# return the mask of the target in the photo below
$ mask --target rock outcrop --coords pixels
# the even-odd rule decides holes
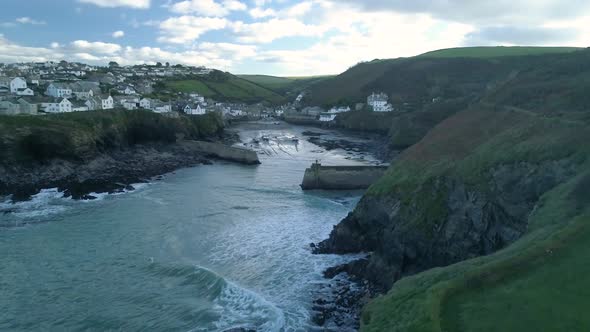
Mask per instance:
[[[378,196],[369,194],[364,197],[354,211],[335,227],[329,238],[317,246],[316,253],[334,253],[339,254],[365,252],[372,253],[366,268],[356,272],[383,291],[387,291],[400,277],[414,274],[435,267],[444,266],[475,257],[492,253],[517,240],[527,230],[527,219],[541,195],[574,175],[574,166],[566,160],[536,164],[522,163],[500,166],[491,170],[487,177],[491,182],[484,188],[469,185],[457,179],[441,177],[427,183],[417,190],[399,195]]]

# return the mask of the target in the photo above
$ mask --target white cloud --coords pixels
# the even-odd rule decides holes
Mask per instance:
[[[276,11],[270,8],[265,9],[258,7],[254,8],[249,11],[250,16],[254,18],[262,18],[271,16],[275,16],[277,15]]]
[[[145,47],[135,48],[99,42],[75,41],[64,46],[52,42],[51,48],[21,46],[7,39],[0,33],[0,62],[10,63],[19,62],[38,62],[62,60],[83,62],[92,64],[105,65],[110,61],[115,61],[122,65],[142,64],[146,63],[151,64],[158,62],[167,62],[198,66],[202,65],[214,68],[230,68],[240,59],[247,56],[252,56],[255,48],[247,45],[217,44],[206,43],[193,50],[177,52],[151,47]]]
[[[253,45],[249,45],[226,43],[216,43],[207,42],[201,43],[198,47],[198,49],[209,55],[218,57],[235,59],[236,60],[241,60],[245,58],[255,57],[257,54],[257,47]]]
[[[286,9],[285,12],[286,16],[293,17],[301,16],[307,13],[312,9],[313,3],[310,1],[304,1]]]
[[[225,0],[221,3],[219,3],[215,0],[187,0],[175,3],[170,6],[170,10],[175,13],[182,14],[195,14],[207,16],[221,17],[226,16],[232,11],[242,10],[246,10],[247,6],[242,2],[235,0]]]
[[[127,7],[139,9],[145,9],[150,8],[151,2],[150,0],[78,0],[78,2],[92,4],[102,7],[107,7],[111,8],[118,7]]]
[[[19,17],[21,18],[17,18],[16,21],[17,22],[21,24],[42,25],[45,25],[46,23],[45,21],[35,20],[29,17]]]
[[[228,25],[228,21],[224,18],[208,17],[184,16],[179,17],[172,17],[160,23],[160,29],[161,35],[157,40],[161,42],[182,44],[194,41],[207,31],[223,29]]]
[[[227,9],[231,11],[242,11],[247,10],[247,5],[242,2],[235,0],[224,0],[223,2],[223,6]]]
[[[72,50],[80,52],[86,52],[104,54],[112,54],[116,53],[121,50],[121,46],[117,44],[100,42],[91,42],[84,40],[77,40],[70,43],[70,46]]]
[[[299,20],[291,18],[285,19],[274,18],[264,22],[248,23],[244,23],[240,21],[231,24],[232,31],[236,34],[238,41],[246,43],[269,43],[281,38],[295,36],[321,36],[325,31],[322,27],[314,25],[305,24]]]
[[[113,32],[112,37],[115,38],[121,38],[125,36],[125,35],[124,31],[120,30]]]

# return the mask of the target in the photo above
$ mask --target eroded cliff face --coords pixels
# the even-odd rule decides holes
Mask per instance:
[[[543,162],[539,164],[523,163],[501,165],[490,170],[484,177],[488,181],[473,184],[455,177],[446,176],[432,179],[416,188],[387,195],[367,194],[352,213],[334,228],[329,238],[318,245],[316,253],[347,253],[372,252],[365,269],[360,269],[363,278],[368,279],[379,291],[386,291],[401,277],[414,274],[435,267],[444,266],[475,257],[492,253],[515,241],[527,230],[528,216],[543,194],[575,174],[574,164],[567,160]]]

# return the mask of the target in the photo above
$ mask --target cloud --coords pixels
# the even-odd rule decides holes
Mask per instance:
[[[110,61],[115,61],[122,65],[145,64],[154,64],[158,62],[167,62],[198,66],[206,66],[214,68],[230,67],[241,58],[252,55],[255,48],[247,45],[235,45],[222,43],[218,44],[204,44],[196,49],[179,52],[170,51],[155,47],[145,47],[135,48],[99,42],[75,41],[63,46],[53,42],[50,48],[22,46],[7,39],[0,33],[0,62],[8,63],[23,62],[38,62],[62,60],[82,62],[99,65],[105,65]]]
[[[125,36],[125,35],[124,31],[120,30],[113,32],[112,37],[115,38],[121,38]]]
[[[170,6],[170,10],[175,13],[182,14],[195,14],[207,16],[220,17],[227,16],[231,11],[246,10],[247,6],[242,2],[235,0],[224,0],[221,4],[214,0],[187,0],[175,3]]]
[[[70,43],[70,46],[72,50],[80,52],[86,52],[102,54],[112,54],[116,53],[121,50],[121,46],[117,44],[108,43],[100,42],[91,42],[84,40],[77,40]]]
[[[139,9],[145,9],[150,8],[151,2],[150,0],[77,0],[81,3],[93,4],[102,7],[112,8],[117,7],[127,7]]]
[[[291,18],[285,19],[274,18],[264,22],[248,23],[244,23],[240,21],[231,23],[231,29],[239,41],[245,43],[269,43],[281,38],[296,36],[319,36],[326,31],[322,27],[313,25],[308,25],[299,20]]]
[[[216,43],[207,42],[201,43],[198,47],[198,49],[212,56],[224,58],[230,58],[236,60],[241,60],[245,58],[253,57],[257,55],[257,47],[253,45],[249,45],[226,43]]]
[[[172,43],[181,44],[191,42],[199,38],[203,34],[212,30],[219,30],[225,28],[229,23],[225,18],[209,17],[185,16],[173,17],[161,22],[159,26],[161,35],[158,39],[159,42]]]
[[[276,16],[276,11],[270,8],[265,9],[259,8],[261,7],[257,7],[252,9],[249,11],[250,16],[256,19],[271,16]]]
[[[19,17],[21,18],[17,18],[16,21],[17,22],[21,24],[42,25],[44,25],[47,23],[44,21],[35,20],[29,17]]]
[[[504,26],[493,26],[481,28],[467,35],[466,40],[466,45],[496,45],[500,44],[505,45],[550,45],[554,43],[560,43],[574,41],[579,37],[580,32],[572,28],[556,28],[534,27]]]
[[[572,0],[565,2],[561,0],[496,0],[492,1],[486,0],[481,1],[465,0],[415,0],[411,1],[403,0],[339,0],[343,4],[348,4],[366,12],[377,12],[390,11],[398,13],[417,13],[428,14],[436,18],[466,23],[472,23],[501,24],[520,21],[521,25],[525,22],[543,22],[543,20],[579,16],[581,12],[590,8],[590,2],[585,0]]]

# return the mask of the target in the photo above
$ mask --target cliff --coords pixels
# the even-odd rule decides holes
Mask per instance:
[[[433,301],[438,308],[435,314],[441,316],[454,290],[445,296],[435,293],[418,295],[407,284],[431,293],[445,280],[456,283],[460,274],[451,265],[464,261],[462,273],[472,273],[470,259],[493,254],[505,248],[512,254],[485,260],[488,264],[502,264],[497,261],[515,259],[522,253],[511,249],[517,246],[532,246],[531,242],[521,242],[533,235],[533,230],[550,234],[550,230],[564,229],[574,217],[580,216],[590,203],[590,197],[575,194],[573,188],[579,188],[590,167],[588,163],[590,134],[587,120],[582,120],[582,113],[571,112],[568,116],[478,105],[454,115],[437,126],[418,143],[404,152],[381,180],[370,188],[355,210],[332,231],[329,239],[319,244],[317,253],[345,253],[372,252],[362,268],[349,269],[372,283],[374,289],[383,292],[393,287],[385,297],[377,299],[366,308],[362,322],[364,331],[400,330],[439,331],[443,317],[430,317]],[[561,203],[568,195],[577,197],[578,209],[563,204],[549,208],[546,198],[557,194]],[[396,281],[432,268],[449,266],[449,268],[428,273],[441,279],[414,278],[398,287]],[[554,218],[542,225],[541,217],[552,213]],[[489,266],[488,274],[500,273]]]
[[[113,110],[30,117],[0,117],[0,195],[13,195],[13,199],[26,199],[41,189],[57,187],[67,195],[76,198],[88,198],[90,192],[113,192],[123,190],[130,184],[144,181],[150,177],[168,172],[177,168],[209,162],[207,157],[212,156],[253,163],[256,156],[240,151],[234,152],[232,148],[218,146],[212,147],[213,143],[182,143],[186,140],[219,140],[223,132],[223,122],[217,114],[210,114],[196,117],[168,116],[142,111]]]

